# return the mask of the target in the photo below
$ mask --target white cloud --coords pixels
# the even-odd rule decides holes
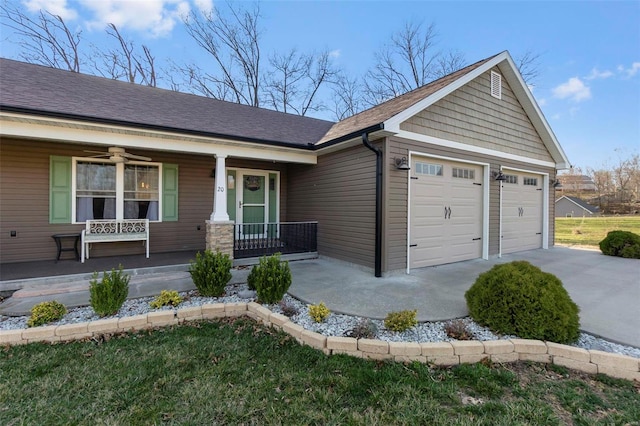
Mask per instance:
[[[340,49],[336,49],[329,52],[329,57],[335,59],[341,56],[341,51]]]
[[[614,75],[614,73],[608,70],[603,71],[599,71],[597,68],[593,68],[591,72],[585,79],[588,80],[601,79],[605,79],[610,77]]]
[[[538,105],[541,107],[546,105],[547,103],[547,99],[545,98],[541,98],[537,100]]]
[[[92,12],[93,18],[89,18],[88,27],[93,28],[102,28],[109,23],[113,23],[120,29],[128,29],[143,32],[147,32],[154,37],[159,37],[170,33],[182,15],[190,10],[189,2],[185,0],[99,0],[80,0],[84,7]],[[196,4],[206,6],[207,2],[202,0],[197,0]]]
[[[634,62],[630,68],[625,70],[627,74],[627,77],[632,77],[636,75],[640,69],[640,62]]]
[[[204,14],[206,14],[210,13],[213,9],[213,1],[211,0],[193,0],[196,7],[196,8]]]
[[[554,97],[561,99],[569,99],[575,102],[583,101],[591,98],[591,92],[589,87],[585,86],[583,82],[577,77],[571,77],[567,82],[563,83],[556,87],[552,90]]]
[[[68,21],[76,19],[78,15],[75,10],[67,5],[67,0],[25,0],[23,3],[29,12],[37,13],[41,10],[45,10],[54,15],[60,16],[63,20]]]

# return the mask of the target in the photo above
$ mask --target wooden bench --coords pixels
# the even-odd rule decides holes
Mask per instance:
[[[146,248],[146,258],[149,258],[149,219],[130,219],[114,220],[86,220],[86,227],[81,233],[82,257],[81,255],[82,263],[89,258],[90,243],[133,241],[142,241]]]

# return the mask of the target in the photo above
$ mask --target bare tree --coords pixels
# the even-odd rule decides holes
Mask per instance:
[[[362,94],[362,87],[358,78],[352,78],[341,72],[337,77],[332,88],[332,98],[333,104],[331,109],[334,115],[334,120],[339,121],[356,114],[364,109],[364,104]]]
[[[14,30],[20,39],[17,43],[22,47],[21,58],[27,62],[34,63],[75,72],[80,72],[81,62],[79,51],[79,47],[81,40],[81,31],[70,29],[61,16],[52,14],[41,9],[34,20],[17,7],[11,7],[4,5],[0,6],[0,14],[6,21],[5,25]]]
[[[138,53],[133,42],[124,38],[117,28],[114,24],[109,24],[105,32],[117,42],[117,47],[109,49],[105,51],[95,48],[94,59],[94,67],[97,73],[105,77],[156,87],[157,85],[157,76],[155,66],[155,58],[151,53],[147,46],[142,45],[142,52]]]
[[[195,65],[181,66],[181,70],[195,91],[207,96],[258,107],[260,103],[261,63],[260,36],[258,25],[260,14],[259,6],[255,5],[252,9],[239,9],[229,2],[230,18],[220,14],[215,10],[207,12],[192,12],[183,19],[187,32],[210,56],[214,61],[217,69],[208,72]]]
[[[540,54],[528,49],[523,54],[516,57],[514,61],[523,79],[527,85],[534,86],[536,83],[541,73],[540,68]]]
[[[390,43],[384,46],[374,57],[374,66],[366,73],[364,81],[364,92],[366,104],[375,105],[424,85],[443,75],[459,69],[465,63],[464,59],[458,52],[452,51],[445,55],[435,50],[436,35],[435,24],[430,24],[425,30],[421,24],[407,23],[403,29],[393,34]]]

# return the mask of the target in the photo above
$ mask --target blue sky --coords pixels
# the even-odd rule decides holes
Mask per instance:
[[[438,33],[438,48],[460,50],[469,64],[508,49],[514,58],[528,50],[540,53],[539,64],[541,74],[532,92],[573,165],[584,168],[611,165],[640,151],[640,1],[631,1],[503,1],[445,2],[423,1],[265,1],[261,3],[263,34],[263,52],[286,51],[293,47],[305,52],[327,49],[333,52],[336,63],[352,75],[362,75],[372,63],[374,53],[407,21],[435,23]],[[33,11],[43,8],[64,17],[67,23],[83,29],[83,37],[98,45],[105,40],[104,24],[113,21],[122,32],[139,44],[147,44],[160,62],[170,57],[177,61],[198,61],[202,54],[185,33],[178,16],[191,8],[210,7],[212,0],[24,0],[22,5]],[[9,30],[2,28],[2,57],[17,58],[17,50]],[[330,119],[330,113],[321,114],[317,118]]]

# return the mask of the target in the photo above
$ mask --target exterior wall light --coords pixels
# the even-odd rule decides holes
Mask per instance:
[[[492,175],[496,181],[497,181],[501,182],[506,180],[506,176],[503,173],[501,169],[499,172],[493,172]]]
[[[394,156],[395,165],[398,170],[403,170],[407,171],[410,170],[410,166],[408,165],[406,157],[399,158],[395,158]]]
[[[557,189],[558,188],[562,188],[562,185],[559,179],[555,179],[552,184],[553,187]]]

